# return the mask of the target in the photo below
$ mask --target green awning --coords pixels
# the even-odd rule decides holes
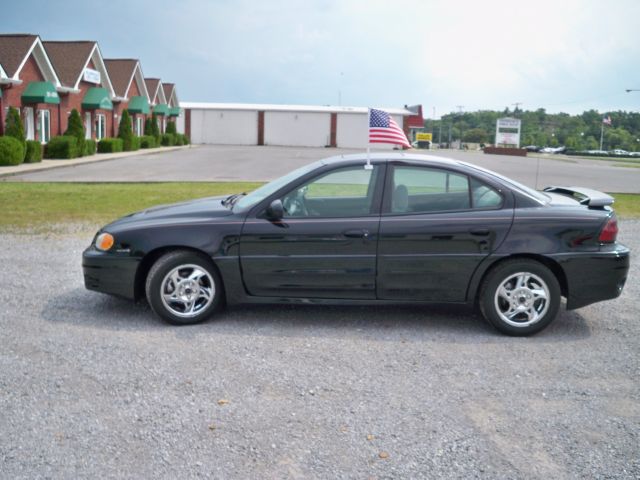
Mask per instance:
[[[154,108],[154,113],[157,115],[168,115],[169,113],[169,108],[167,104],[157,104]]]
[[[180,114],[180,107],[172,107],[170,108],[169,109],[169,116],[171,116],[178,117]]]
[[[127,110],[131,113],[150,114],[150,109],[148,101],[146,97],[138,96],[134,96],[130,99]]]
[[[60,103],[60,99],[55,87],[52,82],[30,82],[27,86],[22,95],[22,102],[28,104],[35,103],[58,104]]]
[[[113,105],[108,91],[106,88],[94,87],[89,88],[84,97],[82,103],[82,108],[85,110],[101,109],[108,110],[113,110]]]

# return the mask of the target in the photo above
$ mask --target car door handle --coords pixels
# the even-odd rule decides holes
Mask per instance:
[[[479,228],[477,229],[472,229],[468,232],[472,235],[477,236],[487,236],[490,234],[490,230],[485,228]]]
[[[352,230],[347,230],[343,232],[343,236],[350,238],[368,238],[369,234],[369,231],[365,229],[350,229]]]

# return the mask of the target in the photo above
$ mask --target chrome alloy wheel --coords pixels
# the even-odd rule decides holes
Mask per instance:
[[[529,272],[518,272],[507,277],[496,291],[494,299],[496,310],[501,319],[508,324],[515,327],[526,327],[535,324],[543,318],[549,308],[550,300],[549,286],[538,276]]]
[[[161,298],[164,305],[170,312],[180,317],[187,318],[195,317],[201,312],[205,310],[212,302],[215,296],[215,284],[211,275],[200,266],[192,264],[181,265],[171,270],[163,279],[161,285]]]

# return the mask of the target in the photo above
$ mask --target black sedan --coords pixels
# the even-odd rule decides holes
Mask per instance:
[[[364,155],[334,157],[305,166],[250,193],[204,199],[153,208],[129,215],[102,228],[82,256],[86,288],[133,299],[146,298],[156,314],[172,324],[191,324],[205,320],[226,303],[294,303],[337,304],[450,303],[478,306],[486,319],[499,330],[509,335],[528,335],[542,330],[556,317],[563,296],[568,310],[620,296],[629,268],[629,250],[616,241],[618,229],[611,196],[592,190],[573,187],[551,187],[539,192],[492,172],[464,162],[413,154],[372,154],[369,165]]]

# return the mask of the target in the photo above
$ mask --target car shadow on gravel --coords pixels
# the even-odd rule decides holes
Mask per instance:
[[[373,338],[377,340],[421,342],[430,341],[463,343],[468,342],[503,342],[510,339],[495,330],[476,312],[467,307],[455,305],[338,306],[316,305],[251,305],[231,306],[218,313],[210,320],[201,324],[184,327],[173,327],[163,322],[155,316],[146,302],[134,302],[77,288],[52,298],[47,303],[41,314],[47,321],[87,326],[110,330],[155,331],[166,330],[181,338],[215,335],[231,335],[295,337]],[[559,316],[545,331],[524,341],[562,342],[579,340],[589,337],[591,333],[587,320],[577,311],[567,311],[563,308]]]

